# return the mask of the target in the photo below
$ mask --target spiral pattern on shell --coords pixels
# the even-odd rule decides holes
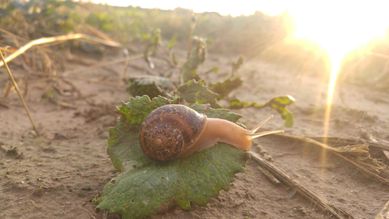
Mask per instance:
[[[206,116],[197,112],[194,110],[184,105],[174,104],[168,104],[160,107],[151,112],[142,124],[140,134],[140,141],[143,152],[149,157],[155,160],[164,161],[175,159],[182,153],[195,143],[201,132],[205,124]]]

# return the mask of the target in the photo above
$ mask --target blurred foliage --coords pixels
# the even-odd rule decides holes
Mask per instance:
[[[205,61],[206,57],[207,49],[207,45],[204,39],[196,37],[193,37],[191,49],[191,51],[189,51],[189,56],[187,60],[182,67],[181,72],[183,82],[186,82],[190,80],[199,80],[200,78],[197,71],[197,68]]]
[[[242,108],[253,107],[259,109],[266,107],[269,107],[275,110],[279,113],[281,117],[284,121],[284,126],[287,127],[292,127],[294,123],[294,120],[293,115],[286,107],[294,103],[295,99],[291,96],[287,95],[285,96],[281,96],[275,97],[271,99],[267,102],[263,104],[255,102],[242,101],[236,98],[231,98],[229,101],[229,107],[233,109],[238,109]]]
[[[197,68],[206,61],[207,45],[204,39],[197,37],[193,37],[189,48],[187,60],[181,67],[181,74],[182,80],[179,82],[173,82],[170,78],[144,76],[129,80],[129,85],[128,90],[131,96],[140,96],[144,95],[151,97],[161,96],[170,98],[175,97],[178,102],[190,104],[207,104],[218,109],[222,109],[222,105],[218,104],[220,100],[226,100],[228,103],[227,108],[237,108],[254,107],[260,109],[264,107],[269,107],[277,111],[284,120],[286,127],[293,127],[293,115],[286,107],[295,102],[294,98],[290,96],[282,96],[273,98],[266,103],[262,104],[260,103],[243,101],[233,97],[229,97],[230,93],[241,86],[243,82],[241,78],[235,74],[241,67],[244,62],[243,57],[240,56],[237,60],[231,63],[231,72],[227,78],[220,82],[212,83],[201,78]],[[211,70],[216,71],[211,69],[207,71],[208,74]],[[216,66],[212,69],[218,69]]]
[[[271,108],[276,110],[281,116],[284,121],[284,125],[287,127],[292,127],[294,123],[293,115],[286,107],[294,103],[296,101],[295,100],[292,96],[286,95],[288,96],[281,96],[273,98],[266,103],[265,106],[271,107]]]
[[[129,79],[129,83],[128,90],[133,96],[140,96],[145,94],[149,96],[151,98],[159,96],[163,96],[170,97],[169,92],[174,89],[174,85],[173,85],[172,81],[166,78],[157,76],[144,76],[140,77],[134,77]]]
[[[172,11],[153,9],[143,9],[136,7],[112,7],[105,5],[97,5],[90,3],[81,3],[68,0],[6,0],[0,2],[0,42],[12,46],[18,46],[21,39],[27,40],[45,36],[56,35],[69,32],[85,32],[88,26],[99,29],[110,35],[114,39],[123,43],[142,42],[149,44],[153,30],[161,30],[159,39],[171,39],[167,43],[171,62],[171,66],[177,66],[177,61],[175,55],[171,50],[174,46],[187,47],[188,40],[193,35],[198,35],[207,39],[208,50],[213,53],[243,54],[246,58],[258,57],[262,59],[301,73],[309,73],[317,75],[327,75],[329,63],[325,51],[313,43],[305,41],[289,40],[288,36],[292,29],[289,16],[285,14],[270,16],[258,12],[252,15],[235,17],[227,16],[222,16],[216,13],[206,13],[196,14],[189,10],[178,8]],[[389,50],[389,34],[381,40],[368,45],[370,51],[384,54],[384,56],[377,56],[365,53],[363,57],[359,55],[350,55],[344,64],[343,73],[343,78],[352,78],[343,81],[350,81],[364,85],[371,85],[383,89],[388,88],[388,78],[389,73],[387,65]],[[13,34],[13,40],[8,36]],[[354,74],[347,74],[350,70]]]
[[[216,13],[193,14],[192,11],[178,8],[172,11],[153,9],[142,9],[135,7],[112,7],[87,3],[79,3],[68,0],[63,1],[57,0],[34,0],[28,1],[12,0],[0,3],[1,27],[19,36],[33,38],[73,31],[82,31],[82,25],[89,25],[110,34],[122,42],[141,41],[148,40],[148,33],[153,30],[159,28],[163,39],[173,39],[170,44],[185,44],[191,34],[204,36],[209,40],[211,52],[220,52],[245,53],[250,50],[264,48],[276,39],[281,39],[285,36],[283,16],[272,17],[259,13],[249,16],[243,16],[236,18],[228,16],[221,16]],[[193,26],[193,32],[189,30]]]
[[[5,29],[19,36],[29,38],[35,38],[50,35],[57,32],[69,32],[74,30],[77,25],[81,22],[82,18],[80,14],[75,11],[76,3],[69,0],[62,1],[54,0],[47,0],[43,1],[39,0],[32,0],[28,1],[9,1],[0,5],[0,26]]]
[[[222,82],[212,83],[209,85],[210,89],[218,94],[220,99],[227,97],[230,93],[231,92],[241,86],[243,82],[240,78],[240,77],[234,75],[241,67],[243,65],[244,61],[243,57],[241,56],[234,62],[232,62],[231,67],[231,72],[230,76],[223,81]]]
[[[211,106],[216,106],[216,107],[220,106],[216,103],[217,97],[218,99],[218,94],[210,90],[207,85],[205,81],[201,80],[198,81],[193,79],[193,80],[188,81],[179,87],[178,86],[178,90],[180,97],[189,103],[204,104],[211,104]]]
[[[103,31],[108,32],[112,32],[114,27],[114,25],[113,25],[115,21],[111,15],[109,13],[105,12],[102,12],[98,13],[91,13],[85,18],[85,22]]]
[[[243,82],[239,77],[235,76],[231,76],[224,80],[224,81],[211,84],[210,85],[210,89],[218,94],[220,98],[223,98],[228,96],[230,92],[236,89],[241,86]]]
[[[0,13],[5,18],[0,20],[0,25],[7,33],[16,34],[8,45],[15,46],[19,45],[17,37],[27,39],[60,34],[72,31],[87,31],[91,27],[109,34],[116,40],[129,43],[135,41],[143,42],[145,46],[144,57],[150,68],[155,67],[152,58],[162,44],[168,50],[168,61],[171,67],[178,65],[173,49],[176,46],[185,45],[188,49],[188,56],[186,60],[180,67],[181,82],[173,82],[163,78],[139,78],[130,80],[128,90],[133,96],[141,95],[173,97],[177,96],[188,103],[192,104],[208,103],[215,107],[220,107],[218,101],[222,99],[230,100],[230,92],[241,86],[242,80],[234,75],[244,63],[243,57],[239,57],[236,61],[232,62],[230,76],[219,82],[211,83],[201,78],[197,68],[205,62],[209,43],[214,51],[221,52],[242,53],[246,54],[255,53],[262,50],[271,51],[268,47],[280,41],[286,34],[284,15],[272,17],[259,13],[249,16],[232,17],[228,16],[221,16],[215,13],[194,14],[191,10],[177,9],[170,11],[151,9],[143,9],[132,7],[114,7],[84,3],[78,3],[67,0],[21,1],[13,0],[0,4]],[[285,111],[272,107],[287,119]],[[219,68],[215,67],[209,71],[217,72]],[[192,37],[197,34],[206,38]],[[167,42],[162,42],[162,39],[171,39]],[[248,107],[247,104],[241,104],[240,107]],[[240,104],[230,104],[230,108]]]
[[[240,69],[244,62],[244,60],[242,56],[240,56],[236,61],[231,64],[232,69],[231,70],[231,75],[235,75],[233,74],[238,71]]]
[[[154,68],[154,64],[151,60],[151,56],[155,55],[156,52],[161,43],[161,30],[157,28],[152,31],[150,35],[145,35],[144,39],[146,42],[147,43],[146,48],[143,55],[144,57],[144,59],[150,68]]]

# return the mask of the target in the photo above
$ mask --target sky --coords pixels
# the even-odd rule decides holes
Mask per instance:
[[[199,0],[195,1],[191,0],[92,0],[92,2],[99,3],[106,3],[111,5],[120,6],[139,6],[143,8],[149,8],[172,9],[179,7],[193,10],[195,12],[217,12],[223,15],[230,15],[234,16],[245,15],[250,15],[258,11],[262,12],[269,15],[276,15],[284,12],[287,5],[292,1],[284,0],[230,0],[226,1],[210,0]]]

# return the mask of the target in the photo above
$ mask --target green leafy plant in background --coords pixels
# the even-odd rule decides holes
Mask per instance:
[[[87,24],[96,27],[101,30],[106,32],[110,32],[113,31],[114,26],[113,24],[114,22],[112,16],[107,12],[101,12],[99,13],[92,13],[88,15],[85,20]]]
[[[281,96],[273,98],[264,104],[262,104],[255,102],[242,101],[236,98],[233,98],[229,100],[229,107],[233,109],[237,109],[249,107],[253,107],[259,109],[266,107],[270,107],[278,112],[281,116],[285,123],[284,123],[286,127],[292,127],[294,123],[293,115],[286,107],[289,105],[293,104],[296,100],[291,96],[287,95],[285,96]]]
[[[0,15],[2,18],[0,21],[0,25],[5,29],[14,33],[20,36],[36,38],[39,37],[44,36],[49,33],[58,32],[69,32],[74,30],[81,21],[81,16],[72,10],[78,5],[73,1],[67,0],[63,1],[55,0],[49,0],[43,1],[39,0],[19,1],[12,0],[5,3],[0,3]]]
[[[207,103],[211,104],[211,106],[218,107],[218,105],[216,101],[219,95],[209,89],[208,88],[205,82],[205,81],[200,80],[199,82],[193,79],[189,81],[188,81],[179,87],[178,88],[178,92],[180,97],[187,102],[190,103],[206,104]]]
[[[152,31],[150,35],[145,35],[145,37],[144,39],[146,42],[147,43],[146,48],[143,55],[144,59],[150,68],[154,68],[154,64],[151,60],[151,56],[155,55],[155,54],[161,43],[161,30],[157,28]]]
[[[205,205],[211,197],[216,196],[221,189],[227,189],[233,179],[235,173],[243,169],[246,157],[244,152],[224,144],[218,144],[210,149],[196,153],[186,158],[161,163],[151,160],[144,155],[139,145],[139,126],[147,115],[154,109],[165,104],[173,103],[176,101],[159,96],[152,99],[145,95],[132,98],[127,102],[118,107],[121,117],[115,128],[110,129],[108,144],[108,152],[115,168],[121,172],[118,176],[113,179],[105,186],[101,196],[96,199],[97,208],[106,210],[113,213],[119,213],[124,218],[142,218],[167,209],[173,206],[178,206],[184,209],[190,209],[192,204]],[[191,106],[194,110],[204,113],[209,117],[216,117],[236,122],[240,116],[225,109],[213,109],[206,105],[195,104]]]
[[[231,66],[231,75],[234,75],[236,71],[237,72],[240,69],[244,62],[244,60],[242,56],[240,56],[237,61],[232,63]]]
[[[130,79],[128,90],[132,96],[143,95],[147,95],[153,97],[160,95],[167,97],[176,97],[190,104],[209,104],[213,107],[219,108],[223,106],[218,102],[225,99],[228,104],[223,107],[234,109],[253,107],[259,109],[269,107],[278,112],[283,120],[286,127],[292,127],[294,123],[293,114],[286,108],[295,102],[294,98],[288,95],[275,97],[264,103],[252,102],[245,101],[234,97],[229,96],[232,91],[240,87],[244,81],[236,74],[244,63],[244,59],[240,56],[237,60],[231,63],[231,71],[228,77],[221,81],[214,83],[203,80],[200,76],[198,69],[202,63],[206,60],[207,49],[206,40],[198,37],[193,37],[192,47],[189,56],[180,69],[181,79],[181,83],[166,83],[171,79],[160,77],[156,77],[150,78],[150,76],[140,77]],[[210,71],[218,71],[218,67],[213,67]],[[171,84],[168,89],[162,84]],[[177,87],[173,84],[179,84]]]
[[[237,88],[238,88],[242,85],[243,81],[238,77],[236,76],[232,76],[221,82],[213,83],[212,83],[209,85],[211,90],[218,94],[219,94],[219,98],[224,98],[228,96],[230,92]]]
[[[200,80],[200,76],[198,74],[197,70],[200,65],[205,61],[207,52],[207,45],[204,39],[198,37],[194,37],[192,41],[191,48],[192,48],[189,54],[189,56],[187,60],[183,65],[181,69],[181,73],[182,79],[184,83],[190,80]]]
[[[159,96],[163,96],[168,97],[170,96],[170,92],[175,89],[174,85],[171,80],[168,79],[164,77],[154,76],[144,76],[140,77],[134,77],[129,79],[129,85],[127,90],[130,93],[134,96],[141,96],[147,93],[147,95],[151,98]]]

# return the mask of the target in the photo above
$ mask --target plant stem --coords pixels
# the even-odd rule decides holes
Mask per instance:
[[[107,46],[116,47],[120,47],[120,44],[112,40],[107,40],[84,34],[76,33],[71,33],[71,34],[55,36],[53,37],[45,37],[33,40],[24,45],[17,50],[13,53],[8,56],[3,60],[0,63],[0,67],[4,65],[5,63],[9,62],[22,54],[29,49],[35,46],[55,43],[72,40],[82,39],[93,42],[102,44]]]
[[[34,130],[39,137],[39,133],[36,127],[31,115],[28,107],[26,103],[22,94],[21,93],[17,83],[9,67],[1,50],[0,48],[0,56],[5,68],[10,80],[15,88],[16,91],[22,103],[30,121]]]

